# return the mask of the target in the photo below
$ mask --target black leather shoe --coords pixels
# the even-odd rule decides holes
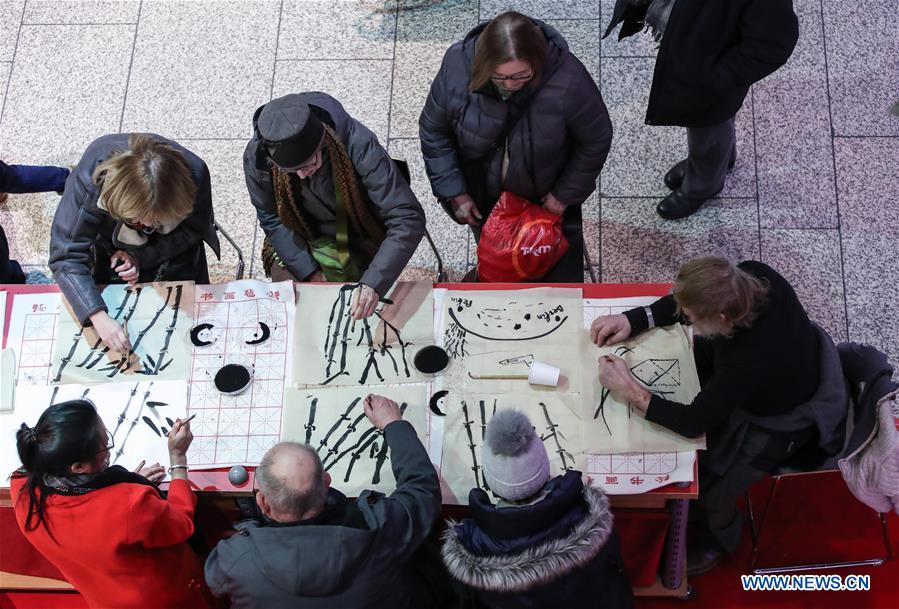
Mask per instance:
[[[671,167],[664,177],[664,182],[669,189],[674,190],[678,189],[683,182],[685,176],[686,166],[686,159],[677,163]],[[728,172],[730,172],[735,166],[736,157],[734,155],[728,165]]]
[[[700,575],[708,572],[715,568],[720,563],[724,556],[723,552],[710,548],[692,548],[688,547],[687,556],[687,573],[689,577]]]
[[[674,220],[684,218],[694,213],[706,202],[713,197],[703,198],[691,198],[686,196],[679,190],[675,190],[657,204],[657,211],[660,216],[669,220]]]
[[[682,160],[670,168],[664,176],[664,182],[669,189],[673,190],[677,190],[684,180],[686,167],[686,160]]]

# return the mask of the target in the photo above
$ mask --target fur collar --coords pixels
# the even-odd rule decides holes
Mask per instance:
[[[555,539],[533,546],[518,554],[479,556],[468,551],[459,539],[456,532],[457,521],[450,520],[443,536],[442,556],[449,573],[460,582],[477,589],[505,593],[521,592],[553,581],[590,562],[601,551],[612,532],[613,520],[608,498],[602,490],[585,485],[584,495],[589,507],[588,515],[565,537]]]

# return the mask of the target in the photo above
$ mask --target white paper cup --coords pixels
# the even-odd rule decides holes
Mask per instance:
[[[531,365],[528,380],[530,384],[550,386],[555,387],[558,385],[560,376],[560,369],[554,366],[539,361],[534,361]]]

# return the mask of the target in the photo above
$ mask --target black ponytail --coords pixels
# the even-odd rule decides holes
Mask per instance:
[[[69,468],[74,463],[92,461],[106,438],[101,438],[100,421],[93,403],[82,398],[52,405],[44,411],[32,429],[23,423],[16,435],[18,454],[28,479],[26,485],[29,500],[28,511],[25,524],[25,531],[35,530],[41,525],[47,526],[44,509],[46,495],[45,476],[63,477],[71,475]]]

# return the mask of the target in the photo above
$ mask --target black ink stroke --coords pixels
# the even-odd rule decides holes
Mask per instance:
[[[478,333],[471,330],[460,323],[452,309],[447,310],[449,315],[455,324],[465,332],[472,335],[486,340],[508,342],[513,342],[535,340],[542,338],[551,334],[560,328],[567,321],[568,316],[563,317],[556,326],[541,334],[535,336],[531,336],[511,338],[499,338],[489,337]]]
[[[437,392],[430,398],[429,403],[429,407],[432,412],[436,415],[441,416],[446,416],[446,414],[439,409],[438,405],[438,401],[446,397],[450,393],[446,390],[442,390]]]
[[[205,347],[213,344],[217,339],[217,337],[212,340],[204,340],[200,338],[200,334],[204,331],[211,330],[215,327],[210,323],[202,323],[195,326],[190,332],[190,339],[193,345],[197,347]]]
[[[558,424],[554,423],[550,416],[549,411],[545,403],[539,402],[543,414],[547,425],[547,434],[541,437],[542,441],[552,438],[556,448],[555,452],[560,456],[562,463],[562,469],[567,471],[572,469],[574,465],[574,458],[572,454],[563,447],[559,439]],[[572,463],[569,465],[566,459],[567,454]]]
[[[262,343],[269,339],[271,335],[271,331],[269,327],[266,323],[262,322],[258,322],[259,327],[261,332],[260,334],[254,333],[253,339],[245,342],[246,345],[254,346]]]

